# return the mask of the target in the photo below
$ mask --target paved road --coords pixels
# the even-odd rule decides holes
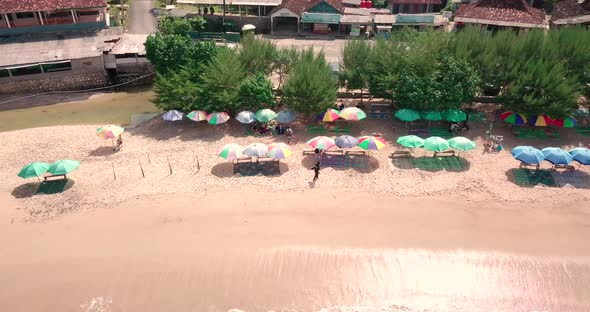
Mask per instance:
[[[155,6],[154,0],[130,0],[129,18],[128,29],[128,33],[133,34],[149,34],[155,32],[157,23],[155,17],[152,13]]]

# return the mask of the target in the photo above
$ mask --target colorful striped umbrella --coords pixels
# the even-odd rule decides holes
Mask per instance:
[[[368,150],[378,150],[382,148],[386,145],[386,141],[383,139],[379,137],[369,136],[364,136],[359,138],[359,142],[358,146],[363,149]]]
[[[327,111],[321,114],[320,115],[318,118],[320,121],[328,122],[332,122],[340,118],[339,113],[337,110],[333,109],[328,109]]]
[[[48,168],[47,172],[48,172],[54,175],[64,175],[76,169],[81,165],[78,161],[65,159],[64,160],[60,160],[54,163]]]
[[[177,110],[171,110],[163,114],[163,119],[167,121],[178,121],[183,119],[184,113],[181,112]]]
[[[244,124],[249,124],[253,123],[256,119],[255,120],[255,115],[253,112],[249,111],[242,111],[235,116],[235,119]]]
[[[437,111],[431,111],[423,114],[422,115],[425,120],[434,121],[439,121],[443,120],[443,117],[441,112]]]
[[[201,121],[205,121],[207,118],[207,113],[203,111],[197,110],[190,112],[187,116],[187,118],[197,122]]]
[[[279,112],[276,117],[276,120],[281,123],[288,123],[293,122],[296,118],[296,114],[294,111],[290,110],[284,110],[280,112]]]
[[[573,161],[572,155],[566,151],[560,148],[552,147],[546,147],[548,148],[543,148],[541,151],[544,157],[544,160],[548,161],[553,164],[557,164],[566,165]]]
[[[509,112],[505,112],[500,115],[500,118],[504,121],[511,124],[516,125],[525,125],[527,121],[526,117],[524,115],[517,113]]]
[[[568,118],[553,120],[552,123],[554,125],[563,128],[573,128],[576,126],[577,122],[573,117],[566,117]]]
[[[335,146],[336,145],[333,139],[330,138],[325,136],[320,136],[312,138],[306,143],[316,149],[325,150],[329,149]]]
[[[397,139],[397,143],[405,147],[412,148],[422,147],[424,144],[424,140],[421,138],[415,135],[408,135],[406,136],[402,136]]]
[[[354,120],[356,121],[364,119],[367,117],[364,111],[356,107],[348,107],[339,112],[339,116],[345,120]]]
[[[457,149],[463,151],[467,151],[475,148],[476,146],[475,142],[467,138],[458,136],[459,137],[454,137],[448,140],[449,146],[455,149]]]
[[[33,162],[24,166],[18,174],[18,176],[25,179],[34,177],[38,177],[43,174],[47,172],[50,166],[50,164],[42,162]]]
[[[274,143],[276,144],[272,144],[268,147],[268,151],[267,156],[268,156],[274,159],[285,159],[291,156],[293,152],[292,151],[291,147],[284,143]]]
[[[255,157],[257,158],[266,156],[268,152],[269,148],[266,144],[260,143],[252,143],[244,148],[243,153],[251,157]]]
[[[357,146],[359,142],[360,141],[356,138],[352,136],[348,135],[343,135],[336,138],[335,141],[336,146],[340,147],[341,148],[352,148]]]
[[[436,136],[435,136],[427,138],[424,142],[424,144],[423,148],[430,151],[437,152],[441,152],[448,149],[450,146],[448,142],[448,141],[443,138]]]
[[[228,114],[224,112],[220,112],[216,113],[212,113],[208,115],[207,116],[207,120],[209,124],[217,125],[222,124],[228,121],[230,118]]]
[[[514,158],[522,162],[529,164],[540,164],[544,159],[543,153],[539,150],[531,146],[518,146],[513,148],[511,153]]]
[[[241,145],[234,143],[229,143],[231,144],[226,144],[221,147],[217,152],[217,156],[221,157],[227,160],[235,160],[243,156],[242,150],[244,149]]]
[[[571,150],[569,152],[573,159],[583,165],[590,165],[590,149],[582,147],[578,147]]]
[[[276,118],[277,114],[273,111],[269,109],[262,109],[258,111],[257,111],[255,115],[256,120],[260,121],[258,122],[266,123]]]
[[[420,113],[414,110],[410,109],[401,109],[395,112],[395,117],[396,117],[402,121],[407,122],[412,122],[421,118]]]
[[[550,117],[546,115],[542,115],[530,116],[528,121],[530,125],[541,127],[545,127],[552,124],[552,121]]]
[[[457,109],[447,109],[442,112],[442,115],[445,120],[455,122],[459,122],[464,121],[467,119],[467,115],[462,111]]]
[[[106,125],[97,129],[97,135],[102,138],[107,139],[112,139],[116,138],[124,132],[124,128],[118,126],[112,125]]]

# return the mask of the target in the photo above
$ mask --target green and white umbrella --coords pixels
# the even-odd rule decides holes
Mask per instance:
[[[34,177],[38,177],[43,174],[47,172],[50,166],[50,164],[42,162],[32,162],[24,166],[18,174],[19,177],[26,179]]]
[[[223,146],[217,151],[217,155],[227,160],[234,160],[240,158],[243,154],[242,155],[243,147],[240,145],[235,143],[231,143]]]
[[[448,140],[448,143],[450,147],[463,151],[467,151],[475,148],[476,146],[475,142],[467,138],[463,137],[455,137]]]
[[[431,111],[423,114],[423,118],[426,120],[431,121],[439,121],[443,120],[443,117],[441,112],[437,111]]]
[[[80,166],[80,164],[77,160],[73,160],[63,159],[65,160],[60,160],[54,163],[48,168],[47,172],[48,172],[54,175],[64,175],[69,173],[76,169]]]
[[[459,122],[467,120],[467,116],[463,111],[455,109],[448,109],[444,111],[443,111],[442,115],[446,121]]]
[[[412,122],[421,118],[420,113],[414,110],[410,109],[401,109],[397,111],[396,110],[395,117],[396,117],[402,121],[407,122]]]
[[[415,148],[422,147],[424,144],[424,139],[414,135],[408,135],[406,136],[402,136],[397,139],[397,143],[405,147],[411,148]]]
[[[266,123],[276,118],[277,116],[277,114],[273,111],[269,109],[264,109],[257,111],[255,115],[256,120],[257,120],[260,122]]]
[[[212,113],[208,115],[207,116],[207,120],[209,124],[217,125],[222,124],[228,121],[230,118],[228,114],[224,112],[220,112],[216,113]]]
[[[437,152],[441,152],[446,150],[450,147],[448,141],[443,138],[436,136],[435,136],[427,138],[424,142],[424,144],[423,148],[430,151]]]

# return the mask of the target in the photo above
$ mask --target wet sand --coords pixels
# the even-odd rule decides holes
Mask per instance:
[[[563,198],[561,205],[540,202],[533,205],[490,201],[466,201],[454,196],[400,197],[318,187],[306,191],[268,192],[246,188],[237,191],[217,190],[195,193],[142,196],[128,200],[115,207],[85,211],[41,223],[23,223],[11,219],[11,213],[22,204],[7,193],[0,193],[0,277],[0,311],[228,311],[235,308],[245,311],[350,311],[589,311],[590,305],[590,248],[590,208]]]

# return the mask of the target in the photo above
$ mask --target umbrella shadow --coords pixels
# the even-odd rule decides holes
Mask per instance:
[[[445,170],[451,172],[461,172],[468,171],[470,167],[470,162],[464,158],[456,156],[431,157],[429,156],[422,156],[420,157],[412,158],[411,161],[414,167],[425,171],[429,171],[433,172]]]
[[[16,187],[11,193],[12,196],[16,198],[25,198],[32,197],[36,192],[41,182],[28,182],[30,183],[23,184]]]
[[[21,185],[15,188],[10,194],[16,198],[28,198],[38,194],[47,194],[47,195],[60,193],[64,192],[69,189],[75,184],[74,180],[68,178],[67,180],[56,180],[44,182],[32,182]]]
[[[415,169],[413,162],[414,157],[413,156],[405,157],[397,157],[393,156],[395,157],[390,157],[392,165],[397,168],[402,170],[406,170]]]
[[[233,163],[231,162],[222,162],[212,167],[211,171],[211,175],[212,174],[220,178],[226,178],[233,177],[234,175],[234,170]]]
[[[116,152],[112,146],[101,146],[94,150],[89,153],[89,156],[99,157],[111,155],[116,153]]]
[[[547,187],[556,187],[557,185],[550,171],[541,169],[537,170],[527,169],[513,168],[506,171],[505,173],[508,181],[513,183],[521,187],[528,188],[532,188],[540,184]]]

